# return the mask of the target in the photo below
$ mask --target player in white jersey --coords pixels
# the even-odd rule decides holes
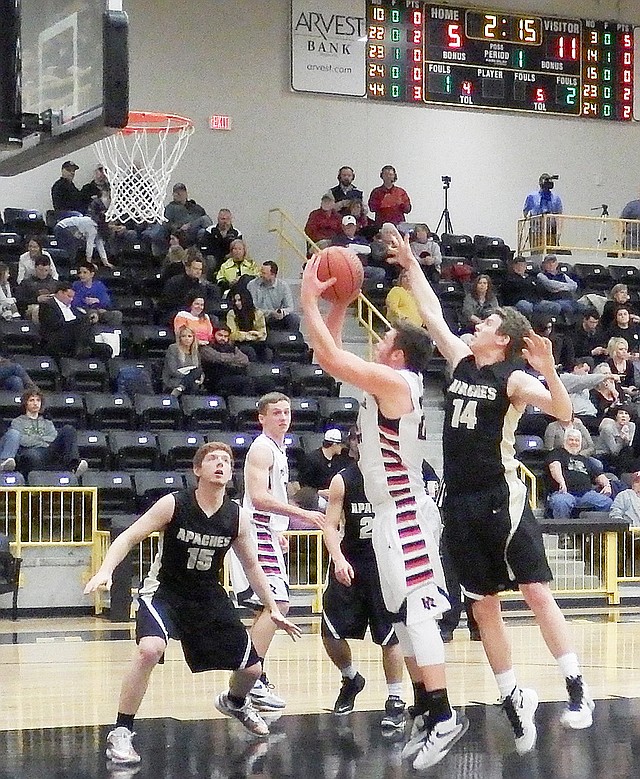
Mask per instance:
[[[412,758],[415,769],[423,769],[440,762],[468,728],[468,719],[450,708],[446,686],[444,648],[436,620],[449,608],[438,553],[439,522],[436,508],[426,493],[421,474],[423,455],[422,450],[421,371],[425,368],[432,350],[426,331],[403,323],[389,331],[375,347],[375,363],[369,363],[341,348],[341,335],[347,306],[334,303],[324,319],[320,312],[317,299],[336,280],[320,281],[317,276],[318,257],[308,262],[303,275],[301,303],[315,360],[334,377],[360,387],[365,393],[359,424],[360,443],[360,463],[365,482],[365,493],[374,510],[373,540],[385,603],[390,612],[416,691],[415,720],[411,738],[403,750],[403,756]]]
[[[281,613],[287,614],[289,605],[288,576],[284,556],[287,546],[287,540],[283,533],[288,527],[290,517],[297,517],[322,528],[324,517],[319,511],[307,511],[287,502],[288,467],[284,441],[291,423],[291,409],[289,397],[281,393],[273,392],[265,395],[258,401],[258,418],[263,431],[250,446],[245,462],[244,473],[245,491],[243,507],[250,511],[252,528],[258,549],[258,559]],[[259,657],[264,659],[275,633],[271,627],[268,613],[263,610],[261,601],[251,587],[237,559],[230,555],[230,566],[233,589],[239,604],[256,609],[258,613],[249,632]],[[253,704],[258,710],[276,710],[284,708],[285,701],[273,693],[264,672],[250,693]]]

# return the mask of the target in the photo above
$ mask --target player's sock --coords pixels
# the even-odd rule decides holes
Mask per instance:
[[[354,679],[358,672],[356,667],[352,664],[344,668],[340,669],[341,674],[343,678]]]
[[[115,727],[124,727],[128,730],[132,732],[133,731],[135,715],[125,714],[118,711]]]
[[[428,708],[427,691],[422,682],[414,682],[412,683],[414,694],[414,705],[411,714],[415,717],[416,715],[424,713]]]
[[[241,697],[234,695],[229,691],[227,694],[227,698],[230,703],[236,708],[240,708],[245,705],[246,697]]]
[[[388,696],[392,696],[402,698],[403,687],[402,682],[398,682],[394,683],[387,683],[388,692]]]
[[[449,719],[452,715],[452,710],[449,703],[447,690],[443,688],[426,692],[427,710],[426,722],[430,725]]]
[[[556,659],[561,672],[565,678],[576,678],[581,676],[581,671],[579,662],[576,653],[569,652]]]
[[[498,686],[499,692],[502,699],[507,698],[513,691],[517,687],[517,683],[514,670],[510,668],[510,670],[495,675],[496,682]]]

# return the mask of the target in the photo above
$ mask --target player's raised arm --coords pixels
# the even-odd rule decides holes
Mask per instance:
[[[416,302],[421,317],[438,349],[448,362],[455,366],[464,357],[471,353],[469,348],[456,335],[452,333],[444,317],[439,299],[429,283],[411,249],[408,235],[403,238],[396,228],[390,225],[388,229],[392,236],[389,261],[398,265],[405,270],[408,276],[411,292]]]

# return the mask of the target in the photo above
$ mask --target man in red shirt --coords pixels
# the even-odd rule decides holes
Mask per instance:
[[[397,174],[395,168],[390,165],[385,165],[379,174],[384,184],[373,189],[370,195],[368,203],[370,211],[375,212],[377,225],[390,222],[396,225],[405,221],[405,215],[409,213],[412,207],[410,199],[406,191],[395,185]]]
[[[305,227],[305,232],[308,237],[322,248],[326,245],[338,234],[342,232],[341,215],[334,210],[335,206],[335,201],[332,195],[328,193],[321,197],[321,207],[310,212]],[[320,244],[321,241],[326,241],[326,244]]]

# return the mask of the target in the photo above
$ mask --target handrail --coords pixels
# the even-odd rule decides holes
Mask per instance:
[[[598,253],[608,256],[627,257],[635,259],[640,258],[640,220],[621,219],[604,216],[600,217],[557,214],[543,214],[519,219],[517,226],[517,243],[519,255],[534,255],[558,252],[575,252]]]
[[[538,491],[537,478],[533,472],[523,463],[519,461],[518,466],[519,474],[522,479],[528,488],[530,505],[532,510],[538,509]]]

